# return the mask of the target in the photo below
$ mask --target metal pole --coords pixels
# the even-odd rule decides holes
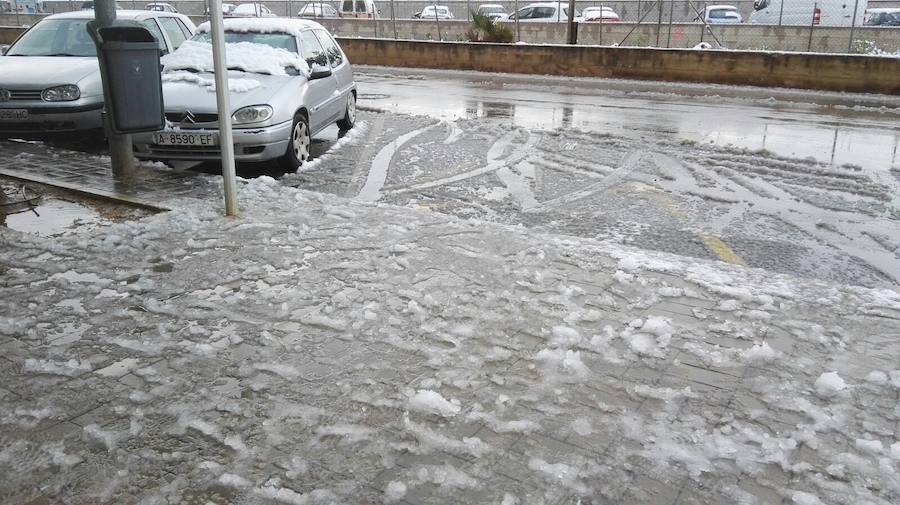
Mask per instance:
[[[21,25],[19,17],[19,12],[17,2],[17,0],[13,0],[13,9],[15,16],[15,22],[17,26],[21,26]]]
[[[135,167],[131,135],[116,135],[112,133],[110,114],[106,113],[104,117],[105,127],[111,161],[111,166],[114,178],[122,180],[130,179],[134,174]],[[112,26],[116,19],[115,0],[96,0],[94,4],[94,15],[98,29]],[[106,79],[109,77],[102,74],[101,79]]]
[[[852,20],[851,25],[851,29],[848,44],[848,53],[852,52],[856,20],[858,11],[858,6],[859,0],[855,0]]]
[[[471,13],[470,6],[469,4],[470,0],[466,0],[466,14],[467,22],[471,21]]]
[[[372,19],[374,31],[374,37],[378,39],[378,31],[377,10],[373,5]]]
[[[786,0],[779,0],[780,4],[779,13],[779,17],[778,26],[782,26],[783,16],[784,4]]]
[[[227,216],[237,216],[236,185],[234,151],[232,131],[228,79],[224,39],[223,18],[221,0],[209,0],[211,14],[210,19],[213,55],[214,77],[216,89],[217,106],[219,122],[219,129],[225,204]]]
[[[601,45],[602,47],[603,41],[603,5],[601,1],[600,5],[601,13],[600,11],[599,28],[599,45]]]
[[[519,7],[518,0],[514,0],[515,18],[515,25],[516,39],[516,43],[521,41],[520,37],[519,20],[518,12],[519,14]]]
[[[807,52],[811,51],[812,40],[813,38],[813,34],[816,18],[816,12],[818,9],[818,1],[814,5],[810,27],[809,39],[808,44]]]
[[[670,0],[670,7],[669,18],[667,38],[667,48],[669,48],[671,43],[672,27],[673,20],[674,4],[674,0]]]
[[[569,0],[568,4],[567,27],[567,44],[572,45],[576,44],[577,40],[577,34],[574,19],[575,4],[575,0]]]
[[[441,31],[440,26],[440,24],[437,11],[437,6],[434,4],[432,4],[437,30],[438,37],[438,41],[442,41]]]
[[[394,34],[394,40],[398,39],[398,35],[396,23],[396,19],[394,7],[394,0],[390,0],[390,5],[392,25]]]
[[[656,43],[655,47],[660,47],[661,25],[662,18],[663,12],[663,5],[662,0],[658,0],[658,21],[657,26]]]
[[[641,5],[641,0],[638,0],[637,5],[638,15],[638,19],[642,19],[641,12],[642,14]],[[638,23],[640,22],[639,20]]]

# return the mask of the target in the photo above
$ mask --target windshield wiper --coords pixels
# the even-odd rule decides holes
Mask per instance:
[[[69,53],[50,53],[52,54],[40,55],[41,56],[48,56],[53,57],[60,56],[71,57],[84,56],[82,55],[75,54]]]

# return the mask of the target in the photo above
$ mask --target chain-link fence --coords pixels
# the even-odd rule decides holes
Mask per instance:
[[[578,0],[576,5],[578,44],[676,48],[704,47],[749,50],[800,51],[880,54],[900,56],[900,0],[735,0],[727,3],[692,0],[617,0],[600,2]],[[268,0],[263,3],[274,15],[290,17],[313,16],[337,34],[346,36],[381,37],[421,40],[466,40],[472,13],[481,8],[504,13],[517,41],[532,43],[566,43],[568,3],[544,3],[539,6],[524,0],[448,0],[437,2],[418,0],[348,0],[318,1]],[[49,13],[81,9],[83,2],[72,0],[0,0],[0,17],[7,19],[14,15],[25,18],[30,11]],[[166,3],[183,13],[204,21],[206,14],[206,2],[201,0],[175,0]],[[119,0],[120,8],[143,9],[151,1]],[[424,9],[437,4],[439,9]]]

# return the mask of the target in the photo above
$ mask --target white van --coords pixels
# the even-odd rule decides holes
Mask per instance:
[[[750,16],[748,21],[752,24],[777,25],[790,25],[809,26],[813,25],[822,26],[851,26],[853,20],[854,6],[854,1],[810,0],[755,0],[754,5],[754,11]],[[860,0],[856,8],[856,26],[862,26],[868,0]]]
[[[375,4],[374,0],[341,0],[339,12],[340,17],[361,18],[380,18],[379,12]]]

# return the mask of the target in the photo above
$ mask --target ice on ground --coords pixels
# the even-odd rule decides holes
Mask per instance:
[[[410,398],[408,404],[411,410],[417,411],[427,414],[438,415],[444,417],[451,417],[455,416],[460,412],[461,408],[459,404],[447,400],[438,393],[432,390],[419,390]]]
[[[792,502],[798,505],[823,505],[820,499],[815,495],[806,492],[800,491],[794,491],[791,495]]]
[[[837,372],[828,372],[820,375],[814,385],[817,395],[823,398],[829,398],[834,396],[847,388],[845,381],[840,376]]]
[[[77,376],[92,370],[92,365],[88,362],[78,360],[74,358],[64,362],[60,362],[48,360],[32,359],[26,359],[23,369],[26,372],[41,374],[58,375],[72,377]]]
[[[589,368],[583,363],[580,351],[573,351],[569,349],[543,349],[535,354],[534,359],[542,364],[542,373],[549,378],[554,379],[560,378],[564,379],[568,378],[581,379],[587,377],[591,372]]]
[[[419,466],[411,471],[415,478],[420,483],[429,483],[438,485],[442,490],[449,491],[456,489],[474,488],[479,486],[479,482],[464,472],[448,464],[443,465],[425,465]]]
[[[405,497],[407,492],[407,488],[406,484],[400,481],[390,481],[387,485],[384,492],[385,496],[385,503],[393,503],[399,501]]]

